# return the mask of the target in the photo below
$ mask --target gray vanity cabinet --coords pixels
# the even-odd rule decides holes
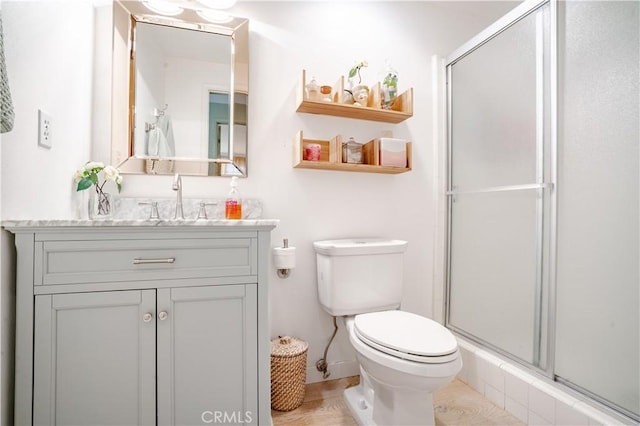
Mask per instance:
[[[144,314],[155,311],[155,290],[138,290],[71,294],[39,295],[35,297],[34,382],[34,424],[39,425],[99,425],[116,424],[120,425],[155,424],[155,325],[152,320],[144,321]]]
[[[114,227],[8,227],[16,236],[17,259],[16,360],[15,424],[48,425],[189,425],[215,423],[270,424],[270,349],[269,345],[267,275],[271,225],[233,226]]]
[[[257,350],[256,285],[233,285],[225,286],[163,289],[158,291],[158,387],[158,425],[200,425],[213,420],[216,415],[236,419],[230,423],[257,424]],[[162,312],[168,312],[166,319],[162,320]]]

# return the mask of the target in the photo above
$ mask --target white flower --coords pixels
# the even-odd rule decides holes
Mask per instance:
[[[75,172],[74,179],[77,184],[76,190],[79,191],[85,190],[93,186],[98,193],[102,193],[104,186],[108,180],[114,181],[118,191],[120,192],[123,179],[118,169],[110,165],[105,166],[102,162],[89,161],[80,169]],[[104,180],[100,181],[99,172],[103,172]]]
[[[117,178],[119,177],[119,170],[114,167],[109,165],[109,166],[104,167],[103,171],[104,175],[107,180],[111,180],[117,182]]]
[[[100,169],[104,168],[104,163],[100,162],[90,161],[85,164],[85,170],[86,168],[89,172],[90,171],[96,168],[100,168]]]
[[[87,171],[83,168],[76,171],[74,177],[74,181],[77,183],[83,178],[85,177],[85,171]]]

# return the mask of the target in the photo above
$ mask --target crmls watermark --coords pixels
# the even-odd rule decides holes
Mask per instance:
[[[204,411],[201,416],[202,422],[206,424],[239,424],[250,423],[253,421],[252,412],[248,411],[243,412],[239,411],[227,412],[229,411]]]

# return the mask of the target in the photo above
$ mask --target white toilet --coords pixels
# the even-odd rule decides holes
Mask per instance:
[[[362,425],[434,425],[432,392],[450,383],[463,366],[454,335],[439,323],[421,316],[397,310],[401,302],[403,279],[403,254],[407,247],[407,241],[366,238],[322,241],[313,243],[316,252],[319,302],[331,316],[344,316],[351,343],[356,351],[361,373],[360,385],[346,390],[344,394],[348,406],[357,422]]]

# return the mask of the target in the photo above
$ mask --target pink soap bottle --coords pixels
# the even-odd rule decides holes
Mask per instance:
[[[225,219],[242,219],[242,201],[239,192],[237,188],[237,176],[233,176],[230,184],[231,188],[229,193],[225,201]]]

